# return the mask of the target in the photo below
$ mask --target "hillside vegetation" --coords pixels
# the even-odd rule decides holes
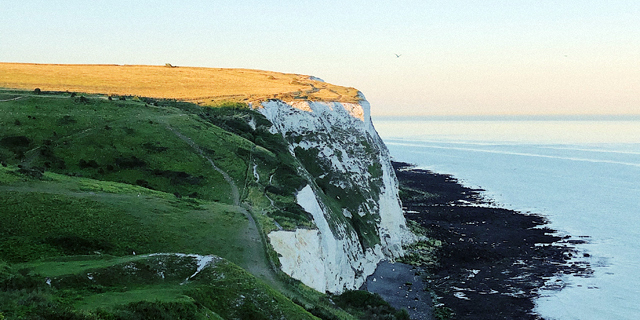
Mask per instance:
[[[262,101],[273,98],[287,101],[296,99],[350,102],[358,102],[360,98],[356,89],[338,86],[315,80],[310,76],[244,69],[223,69],[164,66],[114,65],[68,65],[34,64],[0,63],[0,87],[32,90],[36,88],[48,91],[64,91],[148,97],[194,102],[203,105],[215,105],[221,101],[240,101],[247,102]]]
[[[371,305],[334,305],[326,295],[314,291],[281,273],[277,267],[278,259],[264,239],[270,230],[312,227],[311,217],[295,202],[295,193],[308,182],[298,174],[300,163],[289,152],[282,136],[269,133],[270,121],[240,102],[218,102],[214,108],[173,100],[132,97],[133,90],[124,95],[104,95],[38,90],[32,91],[0,90],[0,254],[0,318],[13,319],[317,319],[343,319],[370,318]],[[395,319],[394,311],[385,307],[387,319]]]

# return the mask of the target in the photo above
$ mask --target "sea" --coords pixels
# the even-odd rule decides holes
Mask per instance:
[[[561,285],[540,290],[534,311],[549,320],[640,319],[640,116],[524,116],[412,117],[373,117],[374,125],[390,151],[393,160],[411,163],[420,168],[454,176],[464,185],[485,190],[484,195],[500,206],[526,213],[540,214],[548,218],[551,228],[557,230],[560,235],[569,235],[587,242],[576,246],[579,251],[576,261],[587,261],[593,270],[592,277],[563,275],[549,281]]]

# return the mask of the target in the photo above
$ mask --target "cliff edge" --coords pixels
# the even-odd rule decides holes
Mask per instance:
[[[271,244],[277,252],[284,272],[319,291],[336,293],[360,287],[382,259],[402,256],[402,245],[414,240],[407,228],[398,194],[398,183],[391,165],[388,151],[372,125],[368,103],[361,94],[359,103],[296,101],[288,103],[278,100],[262,102],[259,109],[273,124],[271,131],[280,133],[288,143],[290,153],[296,157],[302,165],[300,174],[309,182],[297,195],[298,203],[312,215],[317,230],[299,229],[292,231],[276,231],[269,233]]]
[[[273,224],[275,228],[263,228],[272,247],[277,253],[281,269],[290,276],[321,292],[339,293],[347,289],[357,289],[374,270],[380,261],[402,255],[402,246],[413,241],[413,236],[407,228],[398,194],[398,183],[391,165],[388,151],[375,130],[370,117],[370,105],[357,89],[332,85],[310,76],[243,69],[223,69],[164,66],[70,65],[0,63],[0,87],[56,92],[78,92],[111,96],[163,99],[215,107],[224,102],[240,103],[249,106],[264,118],[249,114],[214,116],[205,111],[193,111],[210,124],[233,127],[244,150],[229,151],[240,159],[249,158],[244,165],[253,170],[256,199],[249,197],[247,191],[235,196],[252,214]],[[285,169],[261,168],[252,156],[262,154],[274,158],[289,151],[287,166],[299,176],[293,194],[282,194],[284,188],[278,189],[282,197],[294,197],[298,207],[293,208],[282,200],[278,215],[291,217],[294,222],[283,227],[257,203],[279,204],[268,195],[275,187],[270,181]],[[284,149],[270,148],[264,139],[258,143],[258,132],[263,126],[268,119],[268,133],[284,144]],[[227,180],[248,186],[247,176],[230,162],[229,169],[238,171]],[[209,150],[202,151],[193,141],[180,133],[171,131],[204,156]],[[307,213],[311,222],[297,223],[295,215]],[[269,180],[260,177],[261,171],[270,175]],[[211,149],[211,157],[219,157],[217,150]],[[259,133],[266,139],[272,139],[267,133]]]

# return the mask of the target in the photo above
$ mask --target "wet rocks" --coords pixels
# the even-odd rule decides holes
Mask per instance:
[[[482,198],[479,191],[461,186],[453,177],[413,168],[406,163],[393,163],[402,189],[432,196],[419,199],[404,197],[403,202],[407,219],[418,223],[427,230],[429,238],[436,239],[442,243],[435,252],[437,263],[426,266],[426,289],[433,292],[438,298],[437,303],[452,309],[456,319],[542,319],[539,315],[533,313],[534,303],[539,288],[556,286],[560,290],[563,284],[554,282],[553,277],[559,274],[575,274],[589,276],[591,269],[587,263],[573,260],[578,254],[573,246],[586,240],[573,240],[556,235],[554,230],[545,227],[547,220],[542,216],[522,213],[493,206]]]

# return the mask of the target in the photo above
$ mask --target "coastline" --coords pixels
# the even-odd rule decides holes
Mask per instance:
[[[432,309],[431,294],[424,289],[426,285],[423,278],[424,271],[420,268],[411,265],[398,262],[393,263],[388,261],[383,261],[377,267],[374,273],[368,277],[362,289],[374,293],[378,294],[393,307],[397,309],[406,309],[411,319],[428,320],[433,319]]]
[[[427,230],[427,237],[431,240],[437,240],[438,244],[429,255],[435,256],[435,261],[426,263],[420,259],[410,263],[416,268],[407,277],[416,273],[423,274],[424,290],[436,296],[434,315],[445,315],[452,311],[455,319],[544,319],[533,312],[540,288],[561,290],[563,283],[554,277],[561,274],[572,274],[588,277],[593,272],[587,263],[570,260],[578,254],[573,245],[585,240],[558,236],[555,231],[545,226],[548,222],[544,217],[534,214],[526,214],[497,207],[482,198],[481,190],[464,187],[453,177],[415,168],[408,163],[392,162],[400,185],[403,204],[407,220],[413,221]],[[408,305],[408,300],[396,293],[393,300],[401,300],[397,306]],[[404,284],[404,277],[396,286]],[[414,284],[412,290],[419,290]],[[418,251],[413,254],[425,254]]]

